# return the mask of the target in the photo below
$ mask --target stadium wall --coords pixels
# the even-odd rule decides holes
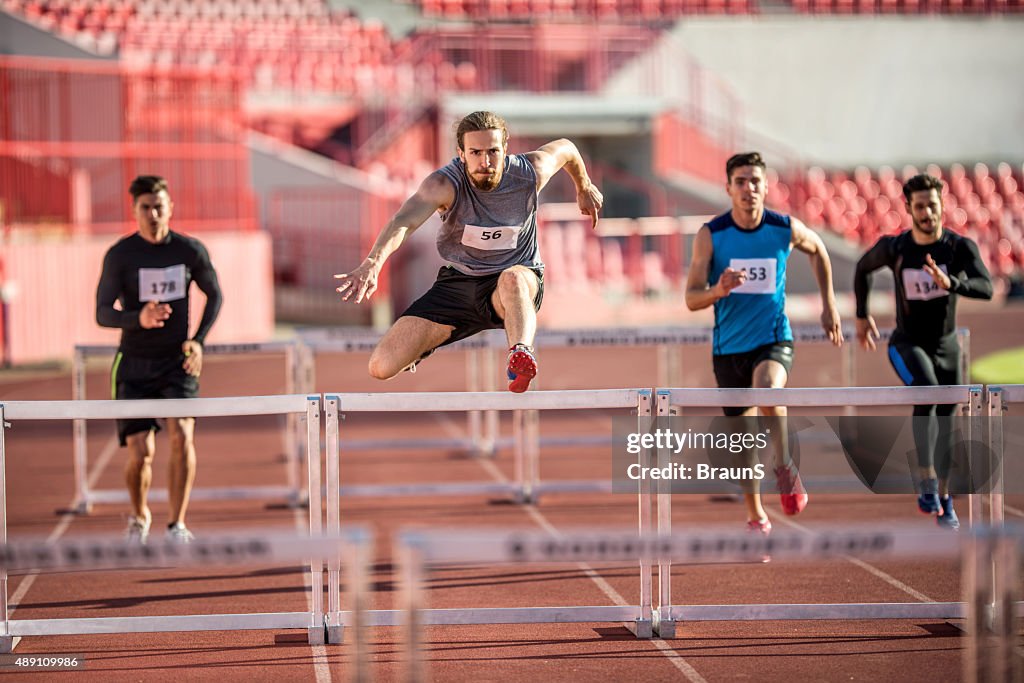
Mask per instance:
[[[803,161],[832,167],[916,164],[1016,160],[1024,157],[1024,91],[1020,68],[1024,61],[1024,16],[973,17],[910,16],[906,17],[806,17],[762,15],[757,17],[695,17],[681,21],[658,50],[669,55],[681,45],[703,66],[730,85],[742,100],[749,131],[797,150]]]
[[[5,244],[0,251],[0,275],[3,297],[3,359],[8,365],[71,359],[74,344],[118,344],[119,330],[98,327],[95,321],[95,294],[105,252],[119,238],[111,236],[84,236],[66,240]],[[214,343],[265,341],[272,336],[274,328],[273,287],[270,240],[266,232],[203,233],[200,238],[207,247],[218,275],[225,301],[207,342]],[[205,296],[193,287],[191,314],[193,331],[205,305]]]

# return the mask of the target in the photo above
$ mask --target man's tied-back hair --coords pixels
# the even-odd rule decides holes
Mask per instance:
[[[459,121],[455,131],[458,148],[464,152],[464,134],[470,132],[493,130],[500,130],[502,134],[502,144],[506,146],[508,139],[508,133],[506,121],[495,113],[487,111],[477,111],[469,114]]]

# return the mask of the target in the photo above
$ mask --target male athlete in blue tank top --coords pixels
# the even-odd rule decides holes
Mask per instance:
[[[507,369],[509,391],[524,392],[538,372],[532,345],[536,329],[536,317],[543,295],[543,267],[537,247],[536,214],[538,193],[556,172],[564,168],[575,184],[580,212],[591,217],[595,228],[604,198],[590,180],[576,145],[562,138],[526,154],[507,156],[508,131],[504,120],[492,112],[474,112],[461,119],[456,131],[458,157],[426,178],[380,233],[367,258],[352,272],[335,275],[341,282],[337,289],[345,302],[354,296],[357,304],[374,293],[384,261],[435,212],[441,213],[442,225],[437,241],[439,252],[450,264],[442,267],[432,288],[404,312],[375,348],[368,365],[371,376],[387,380],[415,364],[438,347],[491,328],[504,328],[510,345]]]
[[[822,325],[830,340],[839,347],[843,340],[833,289],[830,260],[821,238],[797,219],[764,209],[766,191],[765,163],[757,152],[734,155],[726,162],[727,188],[733,208],[704,225],[696,235],[687,283],[686,302],[690,311],[714,306],[713,366],[720,388],[784,387],[793,361],[793,336],[785,310],[786,262],[793,247],[808,254],[822,296]],[[788,451],[784,407],[762,407],[760,413],[773,421],[770,427],[775,457],[775,473],[784,512],[792,516],[801,512],[808,500]],[[758,482],[754,481],[745,490],[748,530],[768,535],[772,527],[761,503]],[[759,411],[751,407],[731,407],[722,409],[727,416],[754,416]]]

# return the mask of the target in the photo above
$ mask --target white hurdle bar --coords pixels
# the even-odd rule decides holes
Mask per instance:
[[[299,331],[299,340],[302,350],[298,356],[303,366],[300,373],[304,378],[303,390],[312,392],[316,383],[315,358],[317,353],[371,353],[384,335],[378,331],[359,328],[314,328]],[[482,411],[474,410],[467,413],[468,438],[464,439],[424,439],[384,440],[380,439],[353,441],[350,447],[354,449],[398,448],[406,447],[461,448],[479,455],[493,455],[497,447],[494,441],[497,431],[496,414],[488,414],[488,427],[486,435],[482,429]],[[437,351],[466,351],[466,390],[471,391],[485,391],[494,389],[493,380],[485,379],[494,374],[493,355],[486,352],[496,344],[488,333],[494,331],[486,331],[478,335],[441,347]]]
[[[302,460],[304,456],[304,436],[300,416],[295,414],[285,414],[286,429],[283,434],[283,445],[287,475],[287,487],[264,487],[253,489],[214,489],[198,487],[192,491],[192,500],[253,498],[283,498],[295,507],[307,503],[302,478]],[[312,390],[306,387],[301,374],[305,369],[299,344],[288,342],[213,344],[203,347],[204,355],[283,355],[285,363],[285,380],[284,393],[289,395]],[[129,501],[125,490],[90,490],[88,480],[88,455],[87,424],[85,419],[74,419],[73,424],[73,458],[76,493],[73,507],[79,514],[90,514],[93,503],[121,503]],[[113,357],[117,352],[117,346],[76,345],[74,349],[72,369],[72,399],[84,401],[87,397],[87,359],[93,357]],[[158,491],[152,500],[164,500],[164,491]]]
[[[273,396],[193,399],[111,400],[79,401],[0,401],[0,543],[7,544],[5,435],[8,420],[62,420],[200,417],[292,414],[305,416],[307,425],[306,456],[309,493],[309,536],[317,537],[322,534],[320,451],[320,396],[278,395]],[[0,569],[0,614],[3,623],[0,632],[0,651],[11,652],[21,635],[210,630],[305,628],[311,643],[323,644],[325,636],[323,613],[323,563],[318,557],[310,560],[310,610],[306,612],[260,614],[198,615],[163,617],[86,618],[51,620],[10,620],[8,609],[8,573],[6,568]]]
[[[827,407],[862,406],[909,406],[915,404],[963,404],[963,413],[969,417],[968,425],[972,432],[983,436],[981,425],[974,424],[982,414],[983,387],[979,385],[958,385],[927,387],[899,386],[877,387],[713,389],[675,388],[655,388],[656,415],[660,417],[678,414],[677,408],[694,407],[742,407],[746,406]],[[961,603],[909,604],[843,605],[826,605],[829,614],[836,618],[958,618],[964,615]],[[673,606],[671,594],[671,561],[660,561],[658,565],[658,601],[654,613],[654,628],[662,638],[674,638],[676,620],[706,620],[723,606],[689,607]],[[657,495],[657,534],[664,535],[672,534],[672,495],[668,482],[659,481]],[[776,605],[760,619],[809,618],[792,615],[808,614],[807,607],[802,605]],[[981,519],[981,502],[978,495],[970,495],[969,521],[972,525]],[[670,461],[667,449],[659,449],[656,456],[657,467],[665,467]]]
[[[340,455],[345,443],[339,432],[340,415],[349,412],[408,412],[490,410],[511,410],[521,412],[535,410],[612,409],[629,409],[635,412],[638,421],[652,415],[652,394],[649,388],[582,391],[536,391],[519,394],[503,392],[461,392],[370,394],[325,393],[326,439],[327,534],[333,534],[340,526],[340,496],[363,494],[359,487],[341,487]],[[599,608],[615,610],[616,620],[625,620],[638,637],[651,637],[651,566],[645,558],[640,565],[640,604],[635,610],[624,608]],[[326,616],[328,643],[340,642],[342,628],[350,618],[340,607],[338,565],[328,565],[328,606]],[[647,534],[652,525],[653,487],[648,482],[638,485],[638,531]],[[401,623],[400,610],[370,610],[367,614],[368,625],[396,625]],[[400,486],[402,493],[433,494],[444,490],[443,486],[425,484]],[[495,491],[495,485],[460,485],[462,491]],[[637,456],[641,465],[650,465],[650,450],[644,450]],[[516,492],[520,486],[498,484],[496,490]],[[480,618],[497,618],[498,612],[483,610]],[[501,621],[469,621],[452,623],[509,623]],[[369,493],[376,496],[382,487],[373,487]]]
[[[690,562],[750,562],[768,553],[780,561],[813,559],[818,560],[849,556],[872,558],[956,556],[960,549],[960,538],[937,529],[928,531],[909,526],[881,529],[874,527],[823,528],[809,535],[785,531],[766,538],[732,530],[723,531],[714,529],[683,534],[637,534],[619,530],[571,530],[557,536],[533,530],[482,530],[406,531],[397,536],[395,555],[410,564],[404,568],[406,623],[412,632],[406,643],[407,669],[422,673],[424,664],[420,659],[421,630],[424,625],[499,623],[562,623],[627,621],[644,617],[643,606],[579,606],[528,608],[468,608],[424,609],[422,580],[428,564],[472,563],[486,565],[501,564],[638,562],[642,565],[665,561]],[[679,616],[691,619],[722,620],[877,618],[878,605],[798,605],[752,604],[677,608]],[[958,604],[955,609],[930,606],[917,611],[920,617],[948,618],[951,613],[962,616],[964,607]]]
[[[513,421],[511,440],[500,438],[497,411],[472,410],[468,414],[468,440],[431,439],[401,440],[369,440],[352,442],[351,448],[422,447],[462,447],[480,455],[493,455],[499,447],[511,445],[517,454],[524,453],[522,478],[530,492],[520,497],[520,502],[537,502],[543,493],[606,492],[611,490],[610,482],[600,480],[565,480],[541,483],[540,478],[540,454],[542,445],[603,445],[611,442],[605,437],[542,437],[538,414],[524,413]],[[541,329],[536,333],[535,346],[542,352],[547,348],[655,347],[657,355],[656,377],[660,386],[676,386],[682,379],[682,347],[712,343],[713,327],[653,326],[572,329]],[[503,330],[487,330],[473,337],[442,348],[467,351],[467,391],[499,391],[497,353],[504,354],[508,348]],[[313,328],[299,333],[306,350],[301,356],[306,365],[305,376],[312,378],[316,352],[372,352],[382,336],[379,332],[358,328]],[[840,375],[845,386],[855,385],[856,344],[849,343],[839,350]],[[792,327],[795,344],[831,343],[819,325],[799,324]],[[957,334],[962,349],[961,368],[964,378],[968,378],[970,331],[959,327]],[[849,326],[843,329],[848,340],[855,337],[855,328]],[[893,329],[881,330],[881,340],[889,339]],[[853,406],[844,406],[844,413],[852,414]],[[304,390],[313,391],[310,383]]]

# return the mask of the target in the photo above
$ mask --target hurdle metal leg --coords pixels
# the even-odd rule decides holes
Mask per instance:
[[[637,638],[652,638],[658,617],[653,614],[652,579],[652,567],[649,559],[641,558],[639,562],[640,576],[640,616],[631,624],[625,624]],[[651,482],[642,478],[638,484],[638,532],[641,537],[650,534],[652,526],[652,512],[653,502]],[[645,432],[652,417],[652,391],[643,389],[638,397],[637,418],[638,432]],[[653,460],[652,449],[642,449],[639,455],[642,467],[650,467]]]
[[[85,419],[75,419],[73,423],[73,462],[76,491],[73,508],[79,514],[91,514],[92,505],[89,496],[87,476],[87,424]],[[72,396],[74,400],[86,400],[86,377],[85,356],[81,349],[76,348],[73,355],[72,372]]]
[[[326,527],[328,534],[338,534],[340,530],[340,455],[339,432],[339,397],[328,395],[323,398],[326,421],[326,484],[327,498]],[[328,603],[325,618],[327,643],[338,644],[343,643],[344,629],[341,617],[340,594],[340,557],[332,557],[328,563]]]
[[[322,521],[320,449],[320,431],[321,397],[315,395],[307,396],[307,454],[309,501],[309,528],[311,536],[321,535],[323,526]],[[307,628],[308,642],[314,645],[323,645],[326,638],[326,624],[323,606],[323,562],[319,559],[311,559],[310,564],[311,596],[311,622]]]
[[[672,615],[671,580],[671,561],[666,558],[658,558],[658,599],[654,614],[654,631],[662,638],[674,638],[676,634],[676,625]],[[671,485],[667,481],[659,480],[657,484],[657,534],[668,535],[672,533],[672,502]],[[670,393],[658,392],[655,397],[656,405],[656,419],[671,416],[671,408]],[[656,449],[656,467],[666,467],[670,462],[670,455],[667,449]]]
[[[0,653],[11,653],[21,639],[10,634],[8,596],[8,572],[5,565],[0,571],[0,617],[2,617],[2,629],[0,629]],[[3,404],[0,404],[0,543],[7,544],[6,495],[6,469],[5,436],[6,429],[9,425],[5,420]]]

